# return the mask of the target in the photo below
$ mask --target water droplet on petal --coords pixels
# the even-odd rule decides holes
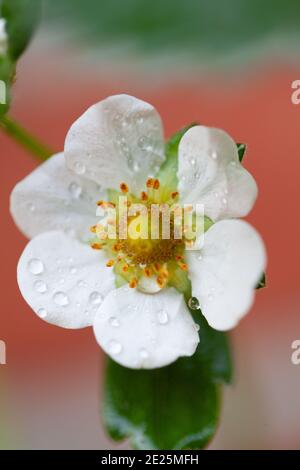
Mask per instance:
[[[136,173],[137,172],[140,170],[140,165],[139,163],[135,161],[133,164],[133,169]]]
[[[35,209],[36,209],[34,204],[33,203],[29,203],[27,207],[28,207],[29,212],[33,213],[34,211],[35,213]]]
[[[212,301],[214,296],[213,295],[211,292],[208,296],[208,300],[211,301]]]
[[[194,326],[195,330],[198,331],[200,330],[200,325],[195,323]]]
[[[34,284],[34,289],[39,293],[45,293],[47,291],[47,287],[46,283],[42,280],[37,280]]]
[[[140,125],[144,123],[144,120],[143,116],[139,115],[141,116],[138,116],[137,121],[139,125],[140,123]]]
[[[157,319],[159,323],[163,325],[168,323],[169,319],[168,314],[165,310],[160,310],[157,314]]]
[[[61,292],[56,292],[53,297],[54,302],[58,305],[61,306],[67,306],[69,303],[69,299],[67,295],[64,292],[60,291]]]
[[[110,354],[114,355],[118,355],[122,350],[122,345],[118,342],[114,340],[111,340],[108,345],[108,349]]]
[[[190,309],[195,310],[199,310],[200,308],[199,302],[197,298],[195,297],[191,297],[188,302],[188,305]]]
[[[44,266],[41,260],[37,258],[34,258],[29,261],[28,266],[30,272],[35,275],[41,274],[44,270]]]
[[[195,158],[191,158],[190,162],[193,167],[196,163],[196,162]]]
[[[149,152],[153,150],[153,147],[150,140],[147,136],[141,136],[138,140],[138,145],[140,149],[144,150],[149,151]]]
[[[226,198],[222,198],[222,202],[224,206],[225,205],[227,204],[227,199]]]
[[[216,151],[213,151],[211,155],[211,156],[215,161],[217,159],[218,155]]]
[[[139,351],[139,354],[142,359],[147,359],[149,357],[149,353],[148,352],[145,348],[141,348]]]
[[[198,259],[200,262],[203,258],[204,257],[200,254],[198,257]]]
[[[77,286],[80,287],[84,287],[84,284],[83,280],[79,280],[77,283]]]
[[[37,313],[40,318],[44,318],[46,317],[48,312],[47,311],[45,308],[41,308],[39,309],[38,309]]]
[[[120,324],[119,320],[115,317],[110,317],[109,320],[109,324],[113,327],[119,327],[120,325]]]
[[[102,301],[102,297],[100,293],[96,291],[95,291],[90,294],[89,299],[92,304],[97,305],[101,303]]]
[[[86,170],[85,166],[81,161],[77,161],[76,163],[75,161],[74,168],[75,172],[79,175],[83,175],[84,174]]]
[[[76,274],[77,270],[76,267],[72,266],[70,268],[70,273],[72,274]]]
[[[78,199],[80,196],[82,192],[82,188],[81,187],[78,183],[74,182],[71,182],[68,189],[71,195],[74,199]]]

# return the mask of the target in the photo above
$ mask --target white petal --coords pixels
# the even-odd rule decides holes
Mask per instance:
[[[40,233],[53,230],[62,230],[71,235],[84,239],[90,238],[89,227],[97,222],[96,213],[96,201],[104,198],[105,194],[97,184],[81,178],[66,168],[64,156],[60,153],[52,157],[16,185],[11,194],[10,209],[16,224],[27,237],[31,238]]]
[[[164,289],[159,293],[152,295],[145,294],[125,286],[110,293],[98,310],[94,325],[94,331],[98,342],[104,350],[108,354],[117,362],[122,365],[134,369],[143,368],[150,369],[164,366],[171,363],[181,356],[191,356],[195,351],[199,341],[199,337],[196,326],[185,304],[183,296],[174,289]]]
[[[188,130],[184,135],[179,144],[179,161],[178,166],[179,192],[184,203],[200,203],[204,205],[205,214],[215,221],[222,218],[241,217],[247,215],[253,206],[257,195],[257,186],[252,176],[243,167],[239,161],[237,147],[235,143],[227,133],[219,129],[209,128],[202,126],[195,126]]]
[[[216,223],[205,234],[204,248],[200,251],[187,251],[186,256],[189,267],[189,273],[192,284],[192,295],[199,300],[201,309],[209,324],[214,328],[220,330],[232,329],[251,307],[254,297],[254,290],[264,270],[266,263],[266,256],[263,242],[256,230],[247,223],[240,220],[224,220]]]
[[[71,169],[100,184],[107,188],[118,189],[121,182],[126,182],[132,191],[137,192],[144,188],[147,177],[157,172],[164,159],[164,145],[162,124],[159,114],[150,104],[127,95],[114,95],[90,107],[71,127],[65,142],[65,154],[68,165]]]
[[[101,252],[92,250],[89,246],[69,237],[62,232],[47,232],[37,236],[28,243],[19,261],[17,272],[18,284],[23,297],[35,312],[47,322],[67,328],[79,328],[90,326],[93,322],[95,314],[105,295],[114,288],[114,276],[111,270],[105,266],[105,255]]]

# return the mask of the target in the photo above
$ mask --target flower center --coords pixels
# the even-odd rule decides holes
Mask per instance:
[[[91,231],[96,235],[91,241],[91,248],[96,249],[104,249],[108,255],[107,267],[113,267],[118,278],[129,283],[130,287],[134,288],[139,286],[145,278],[154,280],[158,288],[162,288],[169,284],[174,286],[180,277],[179,271],[186,274],[188,268],[184,260],[184,252],[186,241],[185,237],[179,236],[176,215],[178,211],[178,202],[179,195],[177,191],[168,191],[167,188],[162,188],[158,179],[149,178],[146,182],[146,190],[141,192],[140,197],[131,194],[126,183],[120,183],[120,191],[109,191],[110,201],[98,201],[97,205],[100,209],[102,218],[100,223],[91,227]]]

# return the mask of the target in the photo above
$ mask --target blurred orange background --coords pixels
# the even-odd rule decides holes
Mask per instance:
[[[219,431],[209,448],[254,449],[300,449],[300,367],[291,363],[291,341],[300,338],[299,240],[300,228],[298,217],[300,161],[299,146],[300,107],[291,103],[291,82],[300,76],[300,67],[277,62],[246,69],[233,76],[219,71],[173,76],[157,72],[154,79],[141,69],[137,74],[129,68],[121,73],[107,67],[104,75],[100,67],[93,66],[83,71],[74,50],[49,48],[46,54],[41,52],[41,42],[38,37],[19,65],[11,115],[56,150],[63,149],[65,135],[72,122],[90,105],[114,93],[129,93],[153,104],[162,116],[166,137],[193,121],[225,129],[238,141],[249,144],[244,164],[256,178],[260,189],[259,198],[249,220],[262,234],[268,250],[267,288],[257,292],[255,304],[251,312],[231,334],[235,363],[235,377],[233,385],[224,389],[224,404]],[[105,435],[100,421],[99,400],[105,358],[97,345],[90,329],[70,331],[52,326],[40,320],[25,303],[19,292],[16,280],[16,264],[27,241],[15,226],[9,214],[9,195],[15,184],[37,166],[38,162],[10,139],[1,134],[1,244],[1,305],[0,338],[7,344],[7,365],[0,366],[0,420],[6,439],[2,445],[6,448],[46,449],[99,449],[126,448],[127,444],[115,445]]]

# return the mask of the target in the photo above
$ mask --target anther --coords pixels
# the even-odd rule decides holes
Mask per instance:
[[[101,250],[103,247],[103,245],[99,243],[92,243],[91,246],[91,248],[97,250]]]
[[[123,183],[120,184],[120,188],[123,194],[124,193],[128,193],[128,189],[129,191],[127,184],[123,182]]]
[[[114,261],[115,260],[111,259],[107,261],[106,266],[108,267],[112,267],[114,265]]]
[[[148,200],[148,196],[146,192],[144,191],[142,191],[141,194],[141,199],[144,201]]]
[[[158,188],[159,190],[160,184],[160,183],[158,179],[155,179],[153,183],[153,188],[157,190]]]
[[[131,279],[129,285],[130,288],[136,288],[138,283],[137,279],[135,277]]]
[[[147,189],[148,188],[152,188],[154,184],[154,182],[153,178],[148,178],[146,182]]]
[[[184,271],[187,271],[188,269],[188,265],[185,263],[179,262],[178,264],[180,269]]]

